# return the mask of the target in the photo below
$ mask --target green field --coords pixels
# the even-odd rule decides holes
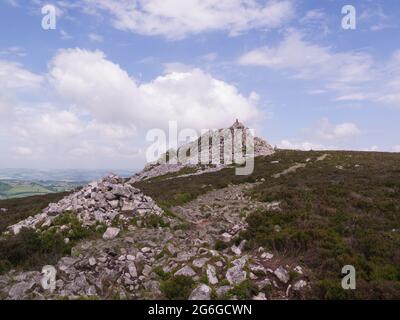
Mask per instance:
[[[43,195],[51,193],[64,192],[72,189],[79,185],[79,183],[53,182],[38,182],[22,181],[6,180],[4,181],[0,181],[0,200],[7,199],[20,198],[38,195]]]

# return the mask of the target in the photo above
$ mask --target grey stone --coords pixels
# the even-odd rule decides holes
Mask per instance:
[[[196,276],[196,272],[189,266],[184,266],[184,267],[177,271],[174,275],[177,276],[181,275],[184,276],[192,277]]]
[[[109,226],[103,235],[103,239],[106,240],[111,240],[118,236],[120,229],[118,228],[110,227]]]
[[[253,297],[252,300],[267,300],[265,293],[262,292],[261,291],[258,295]]]
[[[247,275],[245,271],[243,270],[241,266],[235,266],[227,270],[226,274],[226,278],[232,286],[233,285],[237,285],[241,283],[246,280]]]
[[[216,289],[216,293],[219,298],[223,297],[228,291],[232,289],[232,287],[230,286],[221,286]]]
[[[193,290],[189,297],[189,300],[210,300],[211,298],[211,293],[212,291],[210,287],[204,284],[201,284]]]
[[[299,291],[307,286],[307,282],[304,280],[300,280],[296,282],[293,287],[293,290],[298,291]]]
[[[15,299],[18,300],[26,298],[26,295],[28,291],[32,289],[35,284],[35,282],[34,281],[31,281],[27,282],[21,282],[14,285],[13,285],[9,291],[9,296],[11,299]]]
[[[209,262],[209,258],[201,258],[193,260],[193,263],[192,263],[194,267],[198,268],[202,268],[207,262],[208,260]]]
[[[131,277],[136,278],[138,274],[137,275],[137,270],[134,262],[130,262],[128,265],[128,270]]]
[[[211,285],[214,285],[218,283],[218,280],[216,272],[216,268],[212,265],[207,265],[207,274],[208,280]]]
[[[282,282],[285,284],[290,280],[289,274],[288,274],[287,270],[286,270],[281,266],[275,270],[274,273],[277,278]]]

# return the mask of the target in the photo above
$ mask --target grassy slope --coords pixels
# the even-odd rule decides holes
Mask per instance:
[[[35,196],[17,199],[0,200],[0,208],[5,208],[9,210],[5,213],[0,213],[0,233],[4,232],[7,226],[14,224],[28,217],[36,214],[41,212],[49,203],[53,202],[57,202],[63,198],[67,193],[58,193],[56,194],[50,194],[39,196]]]
[[[271,157],[257,158],[255,171],[251,176],[243,177],[235,176],[232,168],[200,176],[169,180],[137,183],[137,185],[157,200],[167,206],[183,203],[213,188],[220,188],[232,183],[250,182],[265,178],[265,182],[255,188],[251,195],[256,199],[264,201],[282,201],[283,211],[278,213],[260,212],[249,217],[249,230],[243,233],[241,237],[248,239],[250,246],[256,247],[261,245],[280,254],[293,257],[312,271],[314,287],[311,297],[318,298],[400,298],[400,154],[351,152],[328,152],[330,156],[323,161],[315,162],[315,158],[324,153],[318,152],[281,151]],[[341,270],[343,265],[355,265],[357,273],[357,291],[344,291],[341,287]],[[297,162],[304,162],[309,158],[313,159],[305,168],[277,179],[271,178],[272,174],[282,171]],[[270,164],[274,160],[280,160],[280,164]],[[277,224],[281,229],[280,233],[275,231]]]
[[[250,176],[236,176],[232,167],[219,172],[170,180],[156,179],[152,181],[135,184],[165,207],[169,207],[186,202],[212,189],[224,187],[231,183],[253,182],[264,177],[265,181],[254,189],[251,196],[262,201],[282,201],[282,211],[274,213],[268,212],[259,212],[248,217],[249,229],[240,236],[249,240],[249,245],[255,247],[262,245],[268,249],[289,257],[293,257],[301,264],[309,269],[314,286],[310,297],[320,298],[400,298],[400,154],[349,152],[327,152],[331,155],[321,163],[313,161],[324,152],[281,151],[272,156],[256,158],[255,172]],[[52,194],[44,196],[13,200],[0,201],[0,207],[10,208],[9,212],[0,216],[0,231],[6,226],[37,212],[48,203],[56,201],[62,195]],[[357,290],[352,292],[341,290],[340,285],[342,267],[347,264],[355,265],[357,272]],[[309,158],[313,159],[305,168],[276,179],[270,177],[274,174],[280,172],[298,162],[304,162]],[[275,232],[276,225],[280,226],[281,232]],[[279,160],[279,164],[270,164],[275,160]],[[336,168],[343,165],[343,170]]]

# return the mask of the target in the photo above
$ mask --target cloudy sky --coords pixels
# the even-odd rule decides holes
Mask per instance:
[[[400,152],[400,44],[399,40],[400,4],[396,1],[314,0],[96,0],[56,1],[27,0],[0,0],[0,168],[96,168],[137,169],[143,165],[146,146],[145,134],[151,128],[168,128],[168,120],[176,120],[181,128],[205,129],[229,126],[237,117],[274,145],[286,148],[317,149],[347,149]],[[41,9],[47,2],[57,7],[57,24],[55,30],[43,30]],[[350,4],[356,8],[356,30],[342,29],[342,6]]]

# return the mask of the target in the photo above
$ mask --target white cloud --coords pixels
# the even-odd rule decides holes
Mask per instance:
[[[220,127],[227,124],[237,118],[248,123],[260,117],[255,100],[241,95],[235,87],[222,81],[215,79],[210,75],[199,69],[182,72],[173,72],[159,77],[148,83],[139,84],[119,66],[106,59],[103,53],[99,51],[92,52],[78,49],[60,51],[50,65],[50,76],[51,82],[62,97],[75,104],[77,108],[90,112],[97,119],[103,122],[110,122],[134,124],[141,127],[156,126],[165,127],[169,120],[177,120],[180,125],[196,129]]]
[[[278,148],[282,149],[301,150],[307,151],[312,150],[322,150],[326,149],[323,145],[314,143],[308,141],[302,142],[292,142],[289,140],[283,140],[278,144]]]
[[[312,32],[318,31],[319,34],[326,35],[329,33],[329,29],[328,25],[329,17],[325,12],[324,10],[320,9],[313,9],[306,12],[306,13],[299,21],[303,28]]]
[[[88,36],[91,41],[96,42],[100,42],[100,43],[104,41],[103,35],[102,37],[101,35],[94,33],[90,33]]]
[[[263,66],[274,69],[284,69],[292,71],[294,77],[304,79],[326,78],[330,83],[331,87],[339,87],[343,85],[362,83],[372,78],[371,70],[373,65],[373,61],[371,56],[367,54],[354,52],[338,53],[333,52],[330,47],[324,47],[305,41],[300,33],[292,31],[275,47],[264,47],[258,48],[246,53],[239,59],[239,63],[243,65]]]
[[[367,25],[370,31],[381,31],[385,29],[393,27],[394,25],[390,16],[387,15],[379,4],[369,3],[368,7],[364,8],[359,16],[359,25],[363,26]]]
[[[32,148],[24,147],[15,147],[14,149],[14,153],[19,156],[31,156],[33,153],[34,152],[30,149]]]
[[[73,38],[69,33],[62,29],[60,31],[61,39],[64,40],[69,40]]]
[[[17,46],[12,46],[0,51],[0,56],[14,56],[19,57],[21,58],[26,56],[27,54],[24,48]]]
[[[267,0],[263,5],[255,0],[222,0],[216,1],[204,0],[105,0],[81,0],[85,12],[105,12],[110,14],[113,20],[113,24],[116,28],[145,35],[160,35],[170,39],[182,39],[189,35],[204,32],[220,30],[229,32],[230,36],[234,36],[252,29],[262,28],[266,29],[278,27],[287,22],[293,15],[293,10],[292,0]]]
[[[10,120],[9,119],[13,117],[14,113],[14,109],[12,107],[10,102],[0,97],[0,123],[6,122]]]
[[[202,59],[203,60],[207,62],[211,62],[215,61],[218,57],[218,54],[216,52],[212,52],[207,54],[201,57]]]
[[[400,145],[397,145],[393,146],[392,150],[395,152],[400,152]]]
[[[327,93],[327,90],[317,89],[313,89],[315,90],[308,90],[306,93],[309,95],[318,95],[322,94]]]
[[[331,124],[328,119],[325,118],[320,121],[318,126],[317,133],[318,137],[323,139],[330,140],[350,138],[357,136],[361,134],[361,130],[357,126],[355,123],[347,122],[335,125]]]
[[[366,148],[362,151],[373,152],[377,152],[379,150],[379,146],[374,145],[368,148]]]
[[[394,52],[389,61],[377,61],[367,52],[335,52],[332,48],[323,46],[306,41],[301,33],[291,30],[277,46],[267,46],[254,49],[241,56],[238,61],[241,65],[254,66],[260,66],[271,69],[283,71],[291,77],[305,80],[318,80],[323,87],[319,90],[312,90],[308,94],[331,92],[337,94],[336,102],[349,101],[367,101],[400,107],[400,50]]]
[[[16,0],[6,0],[7,3],[14,7],[19,7],[20,5],[18,1]]]
[[[368,96],[366,94],[362,93],[354,93],[350,94],[339,96],[336,99],[336,101],[360,101],[367,100]]]
[[[20,64],[3,60],[0,60],[0,92],[2,91],[18,89],[29,89],[36,88],[40,86],[43,80],[41,76],[33,73],[23,68]]]
[[[278,145],[279,148],[286,149],[309,150],[335,150],[342,149],[342,150],[349,149],[347,143],[356,137],[362,134],[362,131],[358,128],[356,124],[349,122],[345,122],[337,124],[332,124],[327,118],[323,118],[314,126],[312,128],[304,129],[302,134],[293,139],[283,139]]]
[[[14,63],[2,61],[0,65],[0,94],[1,146],[6,156],[0,159],[0,165],[7,166],[36,166],[66,167],[114,167],[119,168],[140,167],[144,161],[145,135],[148,129],[158,128],[166,129],[170,120],[177,120],[180,128],[204,129],[224,127],[231,124],[237,118],[249,125],[256,124],[263,116],[257,106],[259,98],[256,92],[252,92],[247,96],[242,95],[235,86],[218,79],[199,69],[188,68],[180,71],[170,71],[148,82],[139,83],[118,65],[107,59],[102,52],[77,49],[59,50],[49,64],[48,74],[36,75]],[[35,100],[30,94],[18,94],[20,89],[33,89]],[[3,95],[3,90],[8,92],[7,96]]]

